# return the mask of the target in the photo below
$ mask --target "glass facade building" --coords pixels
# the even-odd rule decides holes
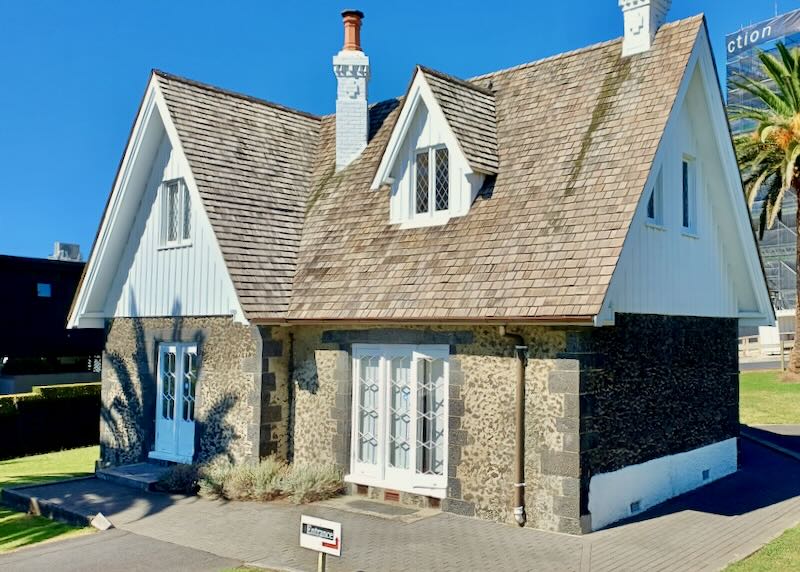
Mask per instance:
[[[757,106],[759,102],[742,90],[730,83],[737,75],[744,75],[767,84],[771,83],[763,74],[758,56],[759,51],[777,52],[777,44],[781,42],[790,48],[800,48],[800,10],[796,10],[765,21],[754,24],[726,36],[727,63],[726,67],[728,83],[727,96],[728,105],[740,105]],[[766,230],[763,239],[758,242],[773,303],[777,310],[795,308],[797,303],[796,224],[797,196],[793,193],[784,199],[781,216],[772,229]],[[731,120],[731,128],[734,136],[749,131],[755,126],[747,120]],[[751,214],[753,225],[757,232],[764,196],[758,195]]]

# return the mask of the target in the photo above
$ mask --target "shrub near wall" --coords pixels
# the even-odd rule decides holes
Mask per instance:
[[[0,460],[17,457],[97,444],[99,443],[100,383],[78,384],[35,387],[31,393],[0,396]]]

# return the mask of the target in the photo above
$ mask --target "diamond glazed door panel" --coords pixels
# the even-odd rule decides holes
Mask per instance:
[[[420,348],[428,351],[414,352],[416,398],[415,403],[416,436],[415,451],[415,483],[421,487],[439,488],[446,485],[446,469],[445,464],[447,453],[446,445],[448,388],[447,390],[448,366],[446,356],[432,348]]]
[[[178,349],[176,345],[163,345],[159,347],[157,386],[157,395],[155,417],[155,428],[156,434],[154,451],[167,455],[173,455],[177,452],[175,448],[176,440],[175,410],[177,377],[177,359]]]
[[[414,426],[413,422],[414,398],[412,375],[412,350],[403,346],[387,346],[384,354],[387,394],[387,413],[385,477],[389,482],[408,478],[413,467]]]
[[[198,360],[196,344],[161,344],[159,348],[157,378],[157,394],[155,416],[155,437],[154,448],[149,457],[159,459],[187,463],[192,462],[194,451],[195,417],[195,402],[197,390]]]
[[[198,359],[196,346],[187,346],[183,348],[182,359],[180,391],[180,416],[176,415],[177,433],[177,456],[182,459],[192,459],[194,452],[195,424],[195,405],[197,389]]]
[[[367,352],[360,353],[355,360],[354,414],[355,418],[354,437],[354,468],[360,474],[375,478],[379,478],[382,472],[382,467],[380,462],[382,451],[382,406],[383,392],[381,386],[381,371],[383,360],[379,354]]]
[[[346,480],[443,498],[446,492],[448,368],[449,346],[378,345],[354,344],[353,349],[353,426],[351,470]]]

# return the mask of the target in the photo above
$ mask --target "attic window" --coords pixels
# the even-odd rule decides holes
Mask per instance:
[[[415,215],[430,215],[448,210],[450,201],[449,160],[447,147],[432,147],[417,151],[415,157],[414,210]]]
[[[191,236],[191,202],[188,188],[182,179],[165,182],[162,186],[163,204],[163,214],[162,219],[163,239],[161,243],[165,246],[175,246],[188,243]]]
[[[696,233],[696,165],[694,159],[685,155],[682,162],[682,194],[681,198],[682,202],[682,227],[684,231],[692,234]]]
[[[662,205],[663,201],[663,194],[662,173],[659,169],[654,183],[649,190],[646,209],[646,216],[648,223],[660,226],[663,225],[663,209]]]

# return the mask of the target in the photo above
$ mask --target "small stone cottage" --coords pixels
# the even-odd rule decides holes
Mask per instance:
[[[150,459],[188,464],[222,457],[238,464],[274,454],[296,463],[331,462],[342,468],[350,493],[422,505],[485,519],[571,533],[592,531],[737,470],[738,429],[737,327],[772,322],[773,315],[747,211],[703,16],[664,24],[670,0],[622,0],[625,37],[465,80],[419,66],[404,97],[370,104],[367,90],[372,64],[360,45],[361,12],[345,11],[345,45],[332,60],[338,84],[335,115],[317,116],[157,71],[149,79],[69,320],[71,328],[105,327],[101,464],[121,465]]]

